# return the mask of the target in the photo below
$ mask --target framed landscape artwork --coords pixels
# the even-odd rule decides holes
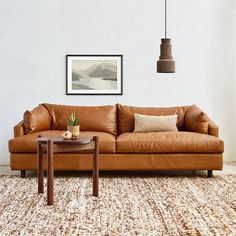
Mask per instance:
[[[66,55],[66,94],[69,95],[122,95],[123,85],[123,59],[122,55]]]

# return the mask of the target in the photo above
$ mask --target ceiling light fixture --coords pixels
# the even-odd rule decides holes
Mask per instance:
[[[167,38],[167,0],[165,0],[165,38],[163,38],[161,39],[160,52],[160,56],[158,61],[157,62],[157,72],[160,73],[174,73],[175,71],[175,62],[173,59],[172,54],[172,50],[171,39],[169,38]]]

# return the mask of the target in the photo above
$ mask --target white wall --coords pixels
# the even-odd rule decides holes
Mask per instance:
[[[183,0],[179,1],[169,0],[169,16],[168,20],[169,35],[172,39],[177,72],[173,74],[156,74],[156,61],[159,55],[159,49],[160,39],[163,35],[164,0],[98,0],[21,0],[0,0],[0,137],[0,164],[9,164],[9,156],[7,146],[8,141],[13,135],[12,127],[21,119],[25,110],[34,108],[38,104],[43,102],[85,105],[91,105],[114,104],[118,102],[125,104],[145,106],[166,106],[192,104],[196,104],[204,110],[221,126],[221,136],[225,141],[225,160],[236,160],[236,150],[234,146],[236,142],[236,97],[234,93],[236,86],[235,81],[236,29],[235,0]],[[124,91],[123,96],[65,96],[65,54],[123,54],[124,64]]]

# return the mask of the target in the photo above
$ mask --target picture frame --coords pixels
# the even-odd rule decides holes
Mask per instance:
[[[123,95],[123,55],[81,55],[67,54],[66,57],[66,94],[69,95]]]

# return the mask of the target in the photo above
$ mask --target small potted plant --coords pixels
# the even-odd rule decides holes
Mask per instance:
[[[80,128],[79,123],[80,125],[80,119],[77,117],[76,116],[73,112],[68,118],[67,122],[68,124],[67,130],[71,132],[72,136],[72,138],[76,139],[77,138],[78,138],[80,132]]]

